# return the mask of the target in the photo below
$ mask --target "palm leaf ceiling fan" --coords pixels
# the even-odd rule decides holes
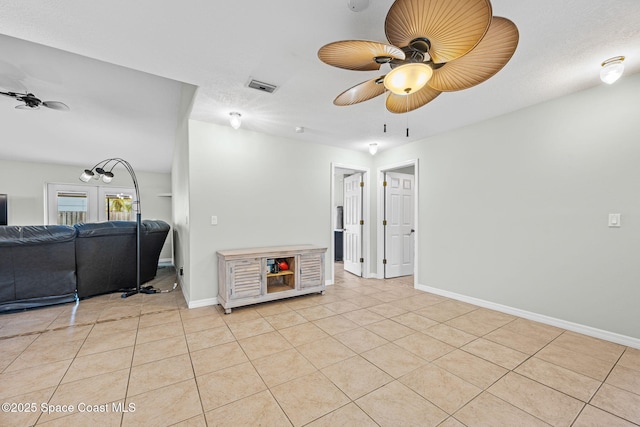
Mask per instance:
[[[323,62],[336,67],[350,70],[365,71],[379,70],[382,64],[389,64],[392,70],[385,75],[368,80],[350,88],[336,97],[333,104],[340,106],[352,105],[374,98],[390,90],[385,107],[393,113],[404,113],[421,107],[434,99],[443,92],[466,89],[483,82],[501,70],[511,58],[518,44],[519,34],[516,25],[508,19],[492,16],[492,7],[489,0],[396,0],[388,12],[385,22],[385,33],[390,44],[363,40],[349,40],[330,43],[319,49],[318,56]]]

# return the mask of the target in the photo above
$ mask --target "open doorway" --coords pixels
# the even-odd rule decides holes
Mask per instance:
[[[378,209],[377,246],[377,265],[378,277],[382,279],[389,279],[403,277],[412,281],[414,285],[418,283],[417,270],[418,202],[418,161],[416,159],[384,166],[377,169],[378,191],[377,205]]]
[[[331,213],[332,223],[331,247],[329,252],[331,269],[331,282],[335,284],[336,263],[339,263],[340,269],[356,276],[365,278],[370,277],[370,265],[372,265],[369,254],[371,246],[370,239],[370,173],[368,168],[358,166],[333,163],[331,177],[331,192],[332,196]]]

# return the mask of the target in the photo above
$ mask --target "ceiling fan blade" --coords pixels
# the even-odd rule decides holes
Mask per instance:
[[[36,105],[21,104],[14,107],[16,109],[32,110],[39,109],[39,107],[40,106]]]
[[[0,91],[0,94],[3,95],[14,98],[18,98],[16,97],[20,94],[18,94],[15,92],[8,92]]]
[[[369,100],[382,94],[387,90],[382,83],[376,83],[377,81],[381,81],[384,76],[381,76],[361,83],[345,91],[336,97],[333,103],[338,106],[347,106]]]
[[[69,111],[70,109],[67,105],[61,102],[55,101],[45,101],[41,104],[44,106],[55,110],[65,111]]]
[[[379,70],[381,63],[375,61],[375,57],[386,57],[390,59],[405,59],[405,55],[403,51],[397,47],[382,43],[362,40],[349,40],[330,43],[322,47],[318,52],[319,59],[328,64],[339,68],[362,71]]]
[[[408,46],[411,41],[418,38],[427,38],[431,45],[429,53],[434,63],[443,63],[461,57],[471,50],[484,36],[491,22],[492,10],[490,0],[396,0],[390,8],[385,21],[385,31],[387,38],[391,44],[401,47]]]
[[[408,95],[397,95],[393,93],[390,93],[386,101],[386,106],[387,110],[393,113],[405,113],[421,107],[428,103],[440,95],[441,91],[426,86],[419,90]]]
[[[513,55],[519,40],[519,33],[515,24],[506,18],[494,17],[486,35],[472,51],[460,58],[447,63],[435,71],[428,85],[435,89],[442,91],[455,91],[469,88],[485,81],[494,75],[503,68]]]

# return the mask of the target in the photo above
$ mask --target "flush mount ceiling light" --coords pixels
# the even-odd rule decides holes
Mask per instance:
[[[237,112],[231,112],[230,114],[229,112],[230,118],[230,124],[233,129],[239,129],[241,125],[241,114]]]
[[[612,84],[620,78],[624,70],[624,66],[623,62],[625,58],[624,56],[618,56],[605,60],[607,61],[602,62],[602,67],[600,71],[600,77],[603,82],[608,84]]]
[[[369,145],[369,152],[371,155],[375,155],[377,152],[378,148],[378,144],[376,143],[372,143],[370,144]]]
[[[334,42],[323,46],[318,52],[319,59],[331,66],[356,71],[376,71],[387,63],[392,70],[385,76],[380,76],[361,83],[343,92],[335,98],[334,104],[340,106],[351,105],[371,99],[389,91],[386,101],[386,108],[393,113],[406,113],[427,104],[443,92],[463,90],[484,82],[503,68],[514,54],[519,38],[518,29],[513,22],[505,18],[493,16],[490,0],[396,0],[388,11],[384,25],[388,44],[375,41],[359,40],[349,40]],[[421,70],[422,75],[400,86],[400,90],[394,92],[390,74],[400,74],[409,71]]]

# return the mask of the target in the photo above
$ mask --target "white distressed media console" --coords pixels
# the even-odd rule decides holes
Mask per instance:
[[[309,245],[271,247],[228,250],[218,251],[218,301],[225,310],[226,315],[230,313],[232,308],[242,306],[307,294],[325,292],[324,263],[326,248]],[[288,268],[279,270],[270,266],[275,265],[283,261]]]

